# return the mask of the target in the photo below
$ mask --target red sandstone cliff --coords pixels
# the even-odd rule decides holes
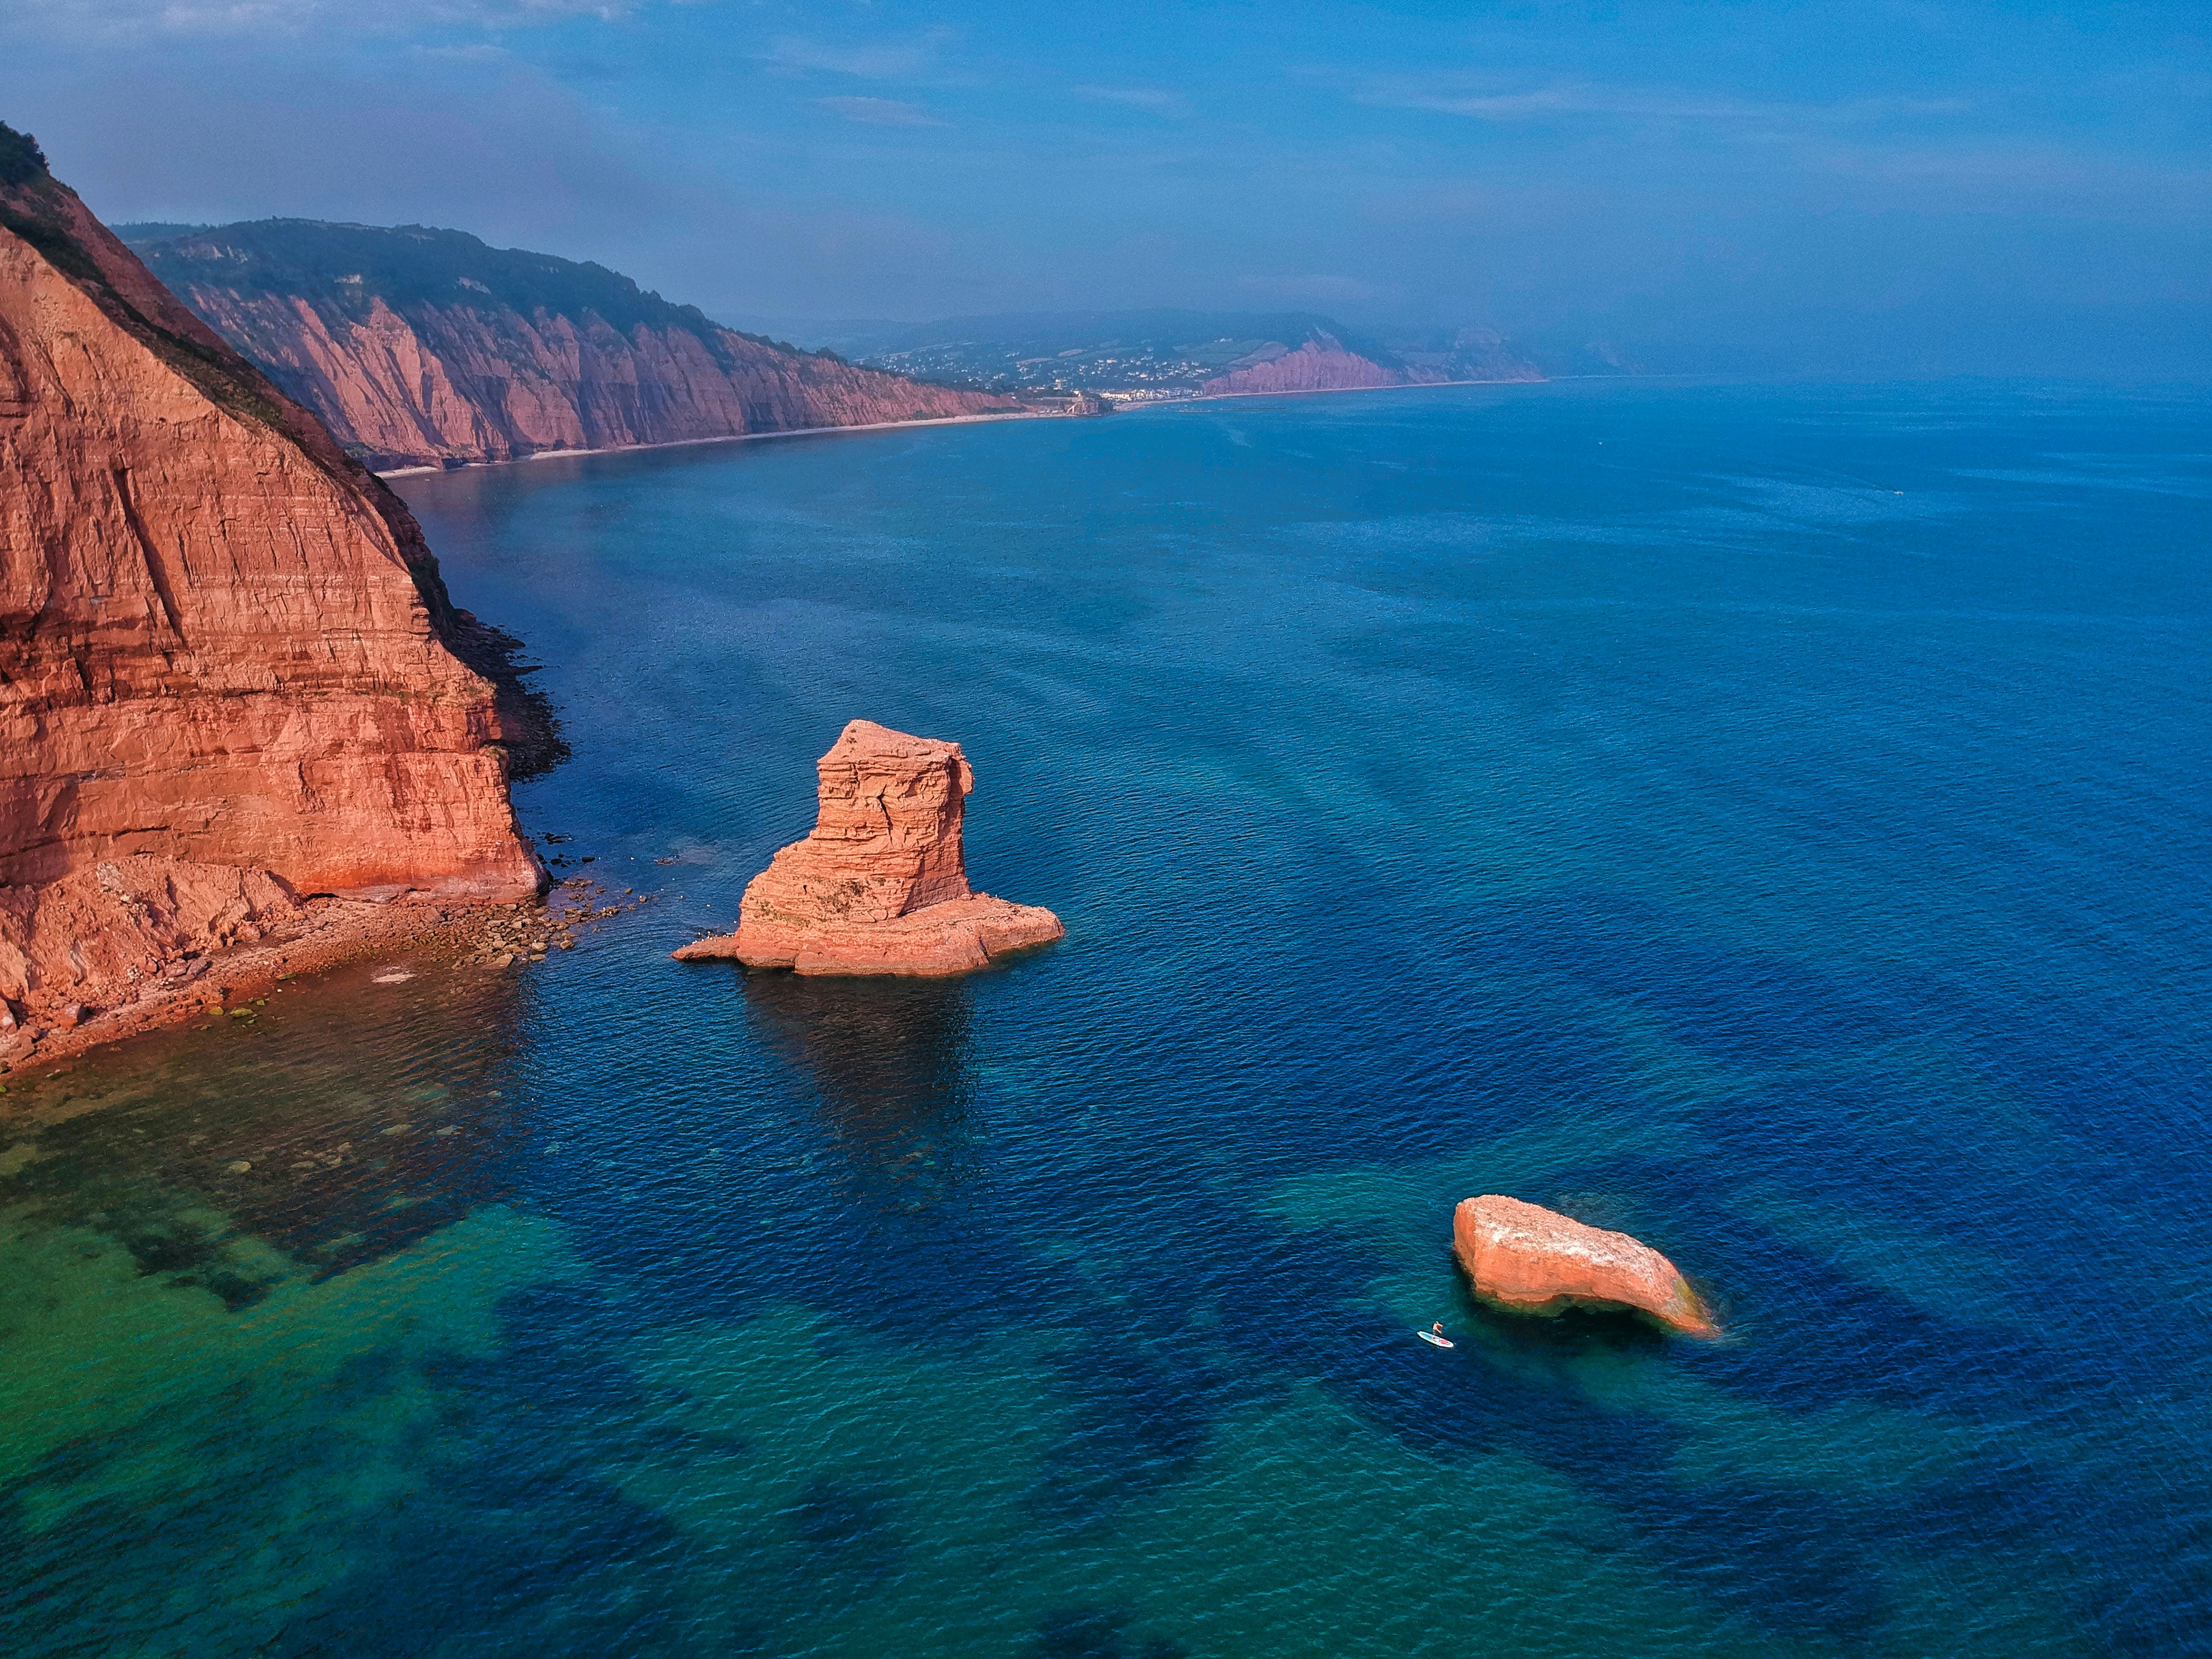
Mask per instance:
[[[431,892],[508,898],[535,892],[543,872],[516,830],[502,745],[529,736],[456,648],[484,662],[488,632],[452,607],[417,526],[398,499],[162,288],[46,168],[30,141],[0,125],[0,995],[39,1011],[62,1001],[106,1006],[167,959],[258,932],[301,894]]]
[[[1284,350],[1239,366],[1204,383],[1201,396],[1253,395],[1292,392],[1380,388],[1410,384],[1405,374],[1345,349],[1325,337],[1306,342],[1295,350]]]
[[[1012,398],[922,383],[719,327],[694,308],[672,305],[605,269],[487,245],[458,232],[269,220],[144,245],[150,266],[206,321],[325,422],[350,451],[379,469],[504,460],[550,450],[597,449],[787,430],[942,418],[1017,410]]]
[[[1534,381],[1543,378],[1540,370],[1508,351],[1501,337],[1485,330],[1463,330],[1425,349],[1387,351],[1372,347],[1356,351],[1332,334],[1316,330],[1294,349],[1277,341],[1255,352],[1202,384],[1200,395],[1212,397],[1379,388],[1471,381]]]

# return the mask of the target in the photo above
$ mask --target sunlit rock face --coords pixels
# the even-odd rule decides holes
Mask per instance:
[[[286,220],[229,226],[143,246],[151,267],[203,319],[324,421],[349,450],[378,469],[503,461],[544,453],[689,441],[749,434],[944,418],[1017,409],[1006,397],[919,382],[728,329],[605,269],[519,250],[493,249],[464,233],[415,227],[388,228]]]
[[[514,738],[491,684],[447,644],[483,631],[451,605],[418,527],[398,499],[161,288],[11,131],[0,185],[0,884],[46,884],[100,868],[125,874],[42,905],[17,896],[0,908],[6,948],[48,982],[83,978],[78,965],[44,961],[57,916],[155,903],[159,920],[137,919],[119,960],[216,940],[231,902],[212,867],[253,872],[234,896],[256,915],[283,907],[270,878],[294,894],[526,896],[543,878],[510,808],[504,744]],[[143,877],[144,859],[173,861],[174,883]],[[100,948],[79,940],[77,956],[104,960]]]
[[[1497,1306],[1516,1312],[1552,1316],[1570,1308],[1639,1312],[1684,1334],[1710,1337],[1718,1332],[1701,1301],[1668,1258],[1626,1234],[1603,1231],[1510,1197],[1492,1194],[1467,1199],[1456,1208],[1454,1227],[1455,1253],[1478,1296]]]
[[[854,720],[819,762],[818,823],[808,837],[783,848],[744,890],[737,933],[697,941],[676,953],[681,960],[732,958],[755,968],[791,968],[802,974],[942,975],[971,971],[1008,952],[1060,939],[1065,930],[1053,912],[973,892],[965,872],[961,827],[974,774],[957,744],[907,735],[865,720]]]
[[[1382,388],[1411,383],[1407,374],[1346,350],[1334,339],[1324,336],[1303,343],[1297,349],[1239,366],[1204,383],[1201,392],[1207,396],[1251,395],[1279,392]]]

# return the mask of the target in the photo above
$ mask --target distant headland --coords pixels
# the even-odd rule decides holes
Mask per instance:
[[[464,232],[415,226],[388,228],[280,218],[210,228],[161,223],[121,226],[118,234],[181,301],[287,393],[318,415],[349,453],[379,472],[503,461],[544,454],[690,442],[763,434],[1063,410],[1010,396],[925,382],[725,327],[602,266],[522,250],[497,249]]]

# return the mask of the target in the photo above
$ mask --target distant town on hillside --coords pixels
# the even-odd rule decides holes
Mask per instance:
[[[1313,313],[1218,313],[1161,309],[965,317],[925,324],[827,323],[792,331],[859,362],[903,374],[996,392],[1093,392],[1122,403],[1220,394],[1224,392],[1540,379],[1545,371],[1491,330],[1471,328],[1411,331],[1378,337],[1356,331],[1328,316]],[[1305,386],[1243,385],[1267,366],[1303,354]]]

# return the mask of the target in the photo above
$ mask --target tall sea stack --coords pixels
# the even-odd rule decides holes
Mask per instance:
[[[974,774],[958,744],[924,738],[855,719],[817,763],[817,820],[810,836],[781,849],[744,890],[736,933],[700,939],[674,952],[678,960],[735,959],[751,968],[788,968],[801,975],[947,976],[971,972],[1007,955],[1061,939],[1066,930],[1053,912],[975,892],[968,882],[963,840],[965,804],[974,787]]]

